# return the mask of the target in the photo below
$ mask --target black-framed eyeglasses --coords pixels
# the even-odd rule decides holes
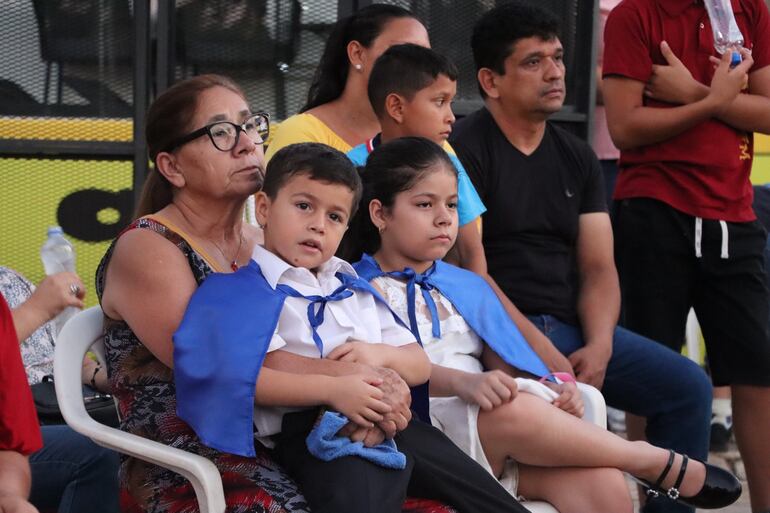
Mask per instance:
[[[245,133],[249,137],[257,144],[263,144],[269,137],[269,114],[265,112],[259,112],[250,116],[240,125],[227,121],[222,121],[209,124],[186,135],[168,145],[163,151],[169,152],[197,138],[207,134],[215,148],[224,152],[231,151],[238,144],[241,132]]]

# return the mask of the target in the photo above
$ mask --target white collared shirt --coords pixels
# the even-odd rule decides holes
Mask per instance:
[[[289,296],[285,301],[268,352],[280,349],[303,356],[313,358],[325,357],[338,346],[350,340],[356,340],[373,343],[385,343],[392,346],[401,346],[416,342],[414,335],[406,328],[397,323],[389,309],[370,294],[356,290],[353,295],[345,299],[326,303],[323,323],[316,330],[323,343],[323,356],[315,345],[307,314],[308,300]],[[358,276],[350,264],[335,256],[320,266],[316,274],[305,268],[294,267],[257,244],[252,255],[269,285],[274,289],[279,284],[287,285],[306,296],[315,295],[326,296],[336,290],[342,283],[335,275],[339,272],[354,276]],[[261,439],[265,443],[264,437],[280,432],[282,415],[291,410],[284,408],[266,408],[256,407],[254,421]]]

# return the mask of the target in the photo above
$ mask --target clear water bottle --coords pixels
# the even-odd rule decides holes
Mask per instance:
[[[734,14],[730,0],[705,0],[705,4],[712,27],[715,48],[719,54],[723,54],[728,51],[732,52],[731,62],[731,66],[735,66],[742,61],[740,50],[744,44],[744,38],[735,20]]]
[[[75,250],[71,243],[64,237],[62,228],[57,226],[48,228],[48,237],[41,249],[41,258],[46,275],[51,275],[63,272],[75,272]],[[57,335],[69,318],[79,311],[74,307],[67,307],[54,319]]]

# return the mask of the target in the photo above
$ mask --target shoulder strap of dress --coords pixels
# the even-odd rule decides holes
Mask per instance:
[[[144,225],[138,225],[132,224],[132,227],[138,227],[150,229],[158,233],[176,244],[180,241],[186,242],[192,250],[202,257],[211,268],[216,272],[224,272],[220,265],[197,242],[196,240],[165,217],[157,214],[151,214],[138,219],[137,222],[144,220],[148,220],[152,222]]]

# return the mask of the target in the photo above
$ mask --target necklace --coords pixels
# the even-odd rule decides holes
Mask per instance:
[[[230,260],[230,267],[233,272],[237,271],[239,267],[237,262],[237,258],[242,246],[243,240],[242,231],[239,235],[239,244],[237,249],[232,260]],[[214,245],[219,251],[225,260],[225,261],[229,260],[224,252],[221,248],[215,241],[211,240]]]

